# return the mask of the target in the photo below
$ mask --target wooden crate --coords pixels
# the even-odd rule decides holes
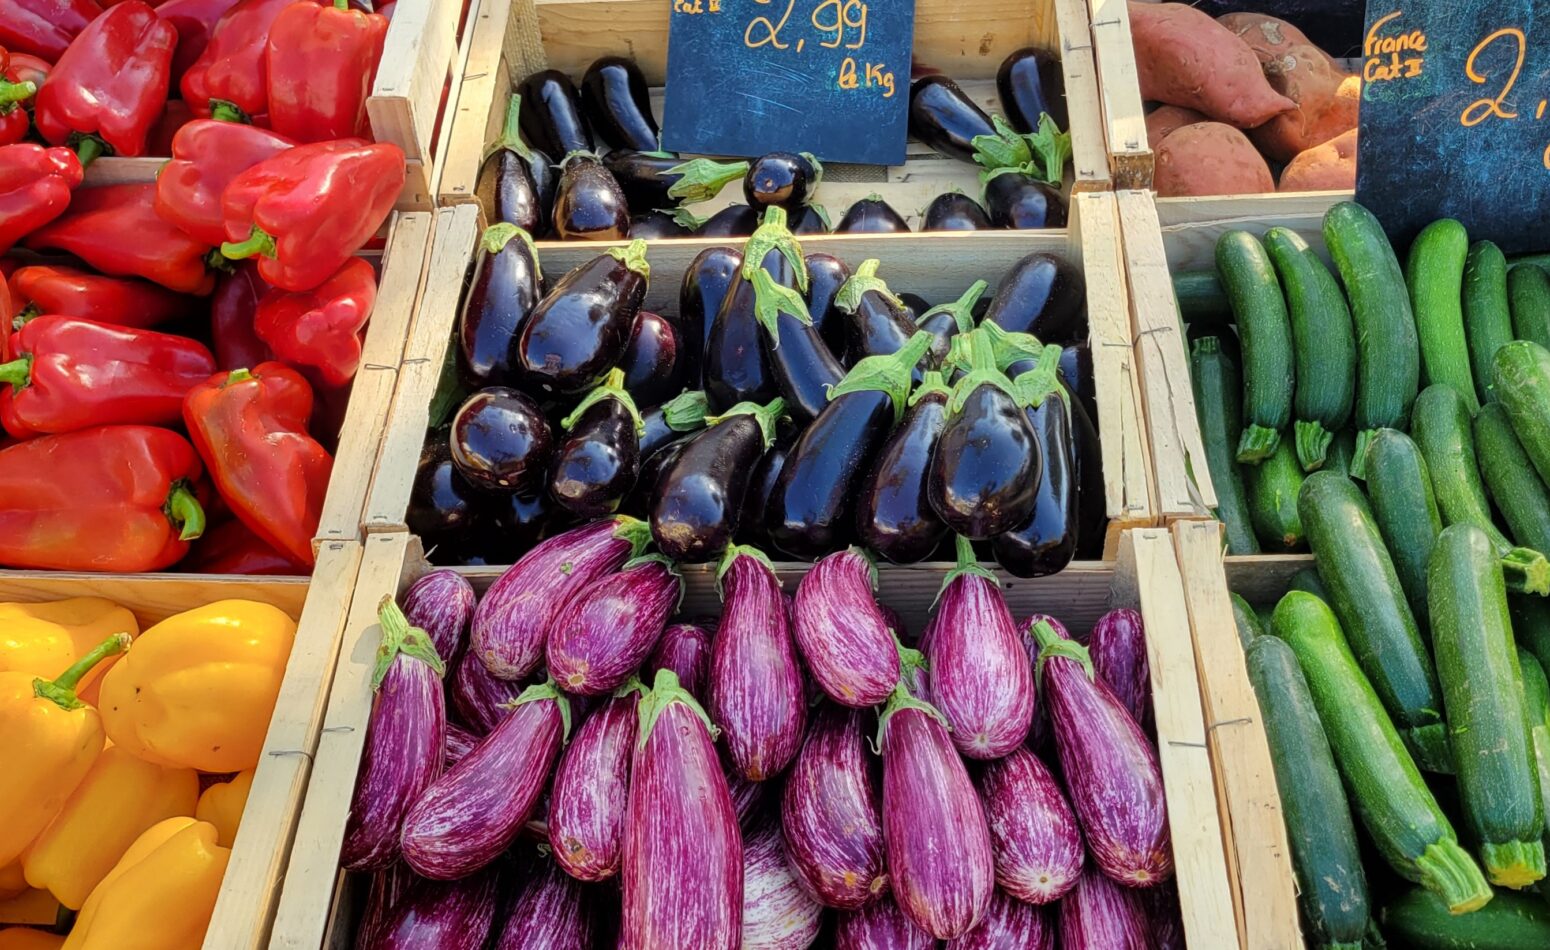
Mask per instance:
[[[439,198],[442,205],[477,201],[476,182],[486,147],[499,135],[511,89],[534,71],[552,66],[579,79],[594,59],[611,54],[634,56],[653,88],[653,106],[660,117],[671,6],[660,0],[478,0],[468,56],[443,170]],[[1073,139],[1073,190],[1107,190],[1109,178],[1086,7],[1081,0],[998,0],[968,4],[952,0],[916,0],[915,61],[956,78],[986,111],[1000,112],[993,78],[1006,55],[1027,45],[1058,51],[1062,58]],[[955,189],[979,195],[978,167],[937,155],[923,145],[911,142],[907,165],[892,167],[830,165],[817,197],[837,221],[852,203],[877,192],[918,228],[921,213],[936,195]],[[694,206],[696,213],[708,214],[741,198],[735,186],[727,189],[720,200]]]

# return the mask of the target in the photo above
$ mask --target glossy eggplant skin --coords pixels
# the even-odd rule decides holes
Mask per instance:
[[[659,146],[660,131],[650,103],[648,83],[632,59],[609,55],[593,62],[583,77],[580,92],[585,115],[595,133],[612,149],[656,150]]]
[[[1025,230],[1065,227],[1067,219],[1066,205],[1059,189],[1020,172],[1003,172],[990,179],[985,185],[985,202],[993,225],[998,228]]]
[[[484,531],[480,554],[484,563],[492,565],[511,565],[539,542],[574,525],[575,519],[557,505],[547,491],[539,490],[529,495],[515,494],[493,496],[480,510],[488,520]]]
[[[763,338],[765,359],[792,419],[799,425],[805,425],[817,417],[828,404],[828,388],[838,384],[845,377],[846,369],[830,350],[817,327],[782,311],[776,318],[776,336],[765,333]]]
[[[1027,256],[1015,264],[1000,281],[997,292],[983,318],[1008,331],[1033,334],[1042,342],[1063,344],[1087,339],[1088,331],[1085,316],[1085,284],[1080,273],[1062,258],[1041,252]]]
[[[639,442],[633,415],[619,399],[605,398],[586,409],[556,452],[550,475],[550,492],[563,508],[583,519],[597,518],[615,512],[634,485],[640,466]]]
[[[854,525],[852,513],[858,496],[857,488],[867,464],[888,437],[894,421],[894,406],[890,395],[877,391],[862,391],[837,396],[800,437],[788,457],[770,499],[765,517],[766,529],[774,546],[794,558],[812,560],[839,549],[849,542]]]
[[[694,435],[689,434],[670,442],[650,456],[643,452],[641,466],[634,490],[627,497],[622,509],[623,513],[642,519],[648,519],[655,494],[655,489],[661,477],[661,473],[672,465]]]
[[[1068,119],[1061,62],[1046,52],[1031,47],[1012,52],[999,68],[996,81],[1000,100],[1007,120],[1020,133],[1027,134],[1037,131],[1041,113],[1048,113],[1059,128],[1066,129]]]
[[[708,238],[750,237],[760,224],[760,218],[758,210],[746,204],[734,204],[723,209],[710,217],[700,228],[698,236]]]
[[[484,496],[459,474],[453,463],[447,430],[439,430],[429,435],[421,453],[406,514],[406,523],[423,541],[426,548],[449,557],[458,558],[476,547],[474,537]]]
[[[519,234],[513,234],[497,225],[486,232],[483,258],[459,319],[457,333],[459,377],[471,389],[517,383],[519,375],[515,362],[515,344],[530,314],[544,295],[544,283],[532,245]]]
[[[630,239],[655,240],[690,237],[694,235],[693,229],[685,226],[671,215],[662,211],[655,210],[636,215],[631,219],[629,234]]]
[[[832,229],[825,213],[815,205],[809,204],[798,210],[792,216],[790,225],[792,232],[799,235],[831,233]]]
[[[753,282],[738,277],[732,283],[711,325],[705,353],[703,385],[713,412],[722,412],[742,402],[765,403],[778,394],[776,379],[765,355],[763,338],[765,334],[756,316],[756,296]],[[797,274],[778,248],[767,253],[761,265],[780,286],[792,288],[797,287]]]
[[[958,192],[949,192],[937,196],[928,207],[921,230],[925,232],[934,231],[971,231],[990,230],[995,228],[986,212],[974,198]]]
[[[704,356],[715,317],[719,311],[743,264],[742,251],[729,247],[713,247],[701,252],[685,271],[679,297],[678,325],[682,330],[685,343],[685,384],[692,387],[698,387],[702,380]]]
[[[973,138],[981,135],[995,135],[995,130],[990,119],[952,80],[940,75],[922,77],[911,85],[909,109],[909,132],[912,137],[942,154],[966,162],[974,162]]]
[[[694,436],[660,472],[651,498],[651,532],[661,553],[676,561],[707,561],[720,556],[735,535],[742,506],[754,469],[765,449],[764,434],[758,421],[752,416],[739,413]]]
[[[615,249],[575,268],[555,285],[534,311],[518,340],[518,361],[526,383],[547,393],[575,394],[592,387],[622,358],[630,333],[645,296],[647,284],[643,241],[626,249]]]
[[[765,515],[770,499],[797,437],[797,430],[793,427],[788,427],[777,436],[776,440],[760,459],[754,471],[745,495],[739,523],[739,542],[760,547],[767,546],[769,541],[765,525]]]
[[[995,384],[980,383],[966,396],[961,411],[948,419],[938,443],[928,487],[932,507],[954,533],[976,540],[992,538],[1024,523],[1032,513],[1042,468],[1042,458],[1025,414],[1012,396]]]
[[[860,491],[856,517],[857,537],[861,545],[875,551],[890,562],[902,564],[916,563],[929,557],[947,536],[947,528],[928,501],[927,488],[932,460],[945,423],[949,392],[944,389],[927,390],[909,410],[876,457]]]
[[[886,355],[898,352],[911,338],[918,328],[901,300],[885,290],[885,286],[863,291],[854,300],[842,301],[843,307],[853,308],[846,313],[846,362],[852,365],[865,357]],[[877,262],[869,260],[858,267],[854,280],[859,282],[875,276]],[[917,371],[916,382],[920,375]]]
[[[531,493],[542,486],[544,475],[553,453],[554,441],[548,422],[538,404],[525,394],[505,387],[491,387],[475,393],[460,407],[452,422],[450,441],[451,458],[458,472],[476,487],[493,492]]]
[[[541,150],[530,147],[523,139],[520,127],[521,96],[515,94],[509,98],[502,132],[494,151],[483,163],[476,185],[476,194],[491,212],[493,224],[507,223],[522,228],[535,238],[543,238],[551,227],[554,198],[558,182],[558,176],[549,156]]]
[[[627,346],[619,367],[625,374],[625,387],[639,406],[656,405],[674,397],[684,390],[683,348],[680,344],[677,327],[670,321],[658,314],[643,310],[636,317]]]
[[[631,228],[630,213],[626,197],[615,177],[596,159],[589,155],[577,154],[566,160],[554,202],[553,229],[557,240],[619,241],[627,237]]]
[[[817,172],[812,163],[806,156],[785,152],[768,153],[753,161],[744,181],[744,193],[747,203],[755,209],[778,205],[794,215],[807,203],[812,190],[816,185]]]
[[[909,233],[911,230],[904,218],[881,198],[868,198],[858,201],[849,208],[843,218],[834,228],[834,233],[871,233],[875,234],[890,233]]]
[[[1107,518],[1101,447],[1096,425],[1078,398],[1069,403],[1071,410],[1071,433],[1077,472],[1078,499],[1077,556],[1084,559],[1100,559],[1103,553]]]
[[[1048,394],[1040,403],[1025,410],[1042,462],[1033,513],[1024,523],[993,539],[992,549],[999,564],[1014,576],[1027,578],[1045,576],[1062,571],[1076,555],[1080,532],[1079,477],[1072,434],[1072,427],[1063,393]]]
[[[1091,348],[1087,339],[1064,346],[1059,367],[1060,379],[1071,393],[1077,397],[1091,420],[1097,417],[1096,388]]]
[[[674,428],[667,414],[668,404],[662,404],[642,411],[643,428],[639,437],[641,457],[643,463],[671,444],[695,433],[704,427],[703,418],[695,420],[692,425],[686,422],[679,421],[680,428]],[[687,399],[690,395],[686,394],[683,398]]]
[[[930,303],[919,295],[906,292],[897,295],[912,323],[918,323],[918,317],[930,309]]]
[[[816,253],[807,255],[805,259],[809,277],[809,287],[807,301],[813,324],[820,332],[831,353],[843,359],[846,349],[846,319],[835,303],[840,290],[852,275],[849,267],[842,261],[828,254]]]
[[[516,90],[522,98],[521,130],[528,143],[559,161],[577,152],[592,152],[595,147],[593,138],[582,116],[580,94],[570,77],[558,70],[544,70],[528,76]]]

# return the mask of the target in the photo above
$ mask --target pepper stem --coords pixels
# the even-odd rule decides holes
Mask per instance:
[[[11,322],[11,327],[13,331],[19,331],[28,323],[37,318],[43,315],[38,305],[34,303],[27,305],[14,316]]]
[[[333,0],[333,5],[336,10],[349,10],[348,0]]]
[[[19,390],[29,385],[32,359],[31,355],[23,355],[12,361],[0,364],[0,385],[8,384]]]
[[[7,114],[15,109],[16,105],[34,97],[37,90],[36,84],[30,81],[14,82],[0,80],[0,114]]]
[[[96,136],[88,135],[81,135],[76,145],[76,151],[78,160],[83,170],[90,166],[96,159],[110,152],[105,142]]]
[[[230,372],[222,385],[222,388],[243,382],[253,379],[252,371],[243,367]]]
[[[241,124],[251,124],[251,117],[233,102],[221,99],[210,99],[209,103],[212,120]]]
[[[81,679],[92,669],[105,659],[126,652],[130,647],[132,640],[129,634],[120,632],[107,638],[69,667],[58,677],[51,681],[40,678],[33,679],[33,692],[35,697],[49,700],[65,710],[74,710],[87,706],[76,696],[76,689]]]
[[[259,256],[274,258],[277,252],[275,239],[256,224],[250,233],[249,238],[241,242],[226,242],[221,245],[220,253],[229,260],[239,260]]]
[[[203,534],[206,524],[206,517],[202,507],[187,481],[181,480],[173,484],[163,508],[164,512],[174,527],[180,528],[179,539],[183,541],[190,541],[198,538]]]

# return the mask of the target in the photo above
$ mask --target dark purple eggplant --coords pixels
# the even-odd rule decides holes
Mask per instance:
[[[549,492],[562,507],[583,519],[595,518],[615,512],[634,486],[640,465],[639,439],[644,423],[633,400],[623,387],[623,372],[615,368],[601,386],[591,391],[560,425],[568,434],[555,451],[549,477]]]
[[[714,419],[708,429],[694,436],[658,474],[651,501],[650,530],[661,552],[676,561],[704,561],[719,557],[732,541],[753,470],[773,438],[775,422],[785,408],[778,397],[763,407],[744,403]]]
[[[779,581],[767,557],[756,549],[737,546],[729,547],[717,570],[723,608],[720,623],[712,643],[710,709],[712,719],[722,732],[731,761],[738,774],[749,781],[762,782],[781,774],[800,750],[806,719],[806,704],[802,674]]]
[[[528,684],[518,681],[497,679],[470,650],[459,663],[450,687],[452,705],[458,717],[476,736],[483,738],[510,715],[509,703],[518,697]]]
[[[622,860],[625,812],[627,803],[630,759],[637,735],[639,698],[645,687],[634,678],[584,721],[560,759],[553,783],[547,825],[549,841],[556,862],[570,877],[595,883],[617,876]]]
[[[670,562],[656,554],[636,559],[619,572],[594,581],[560,609],[548,627],[546,654],[549,673],[569,694],[599,696],[613,692],[641,667],[662,633],[683,592],[683,580]]]
[[[975,322],[973,313],[988,285],[983,280],[975,282],[957,301],[920,311],[915,323],[918,328],[931,333],[935,339],[930,354],[933,367],[942,367],[951,351],[952,341],[958,334],[973,331]]]
[[[1066,128],[1068,121],[1062,66],[1058,58],[1043,50],[1030,47],[1018,50],[1009,55],[998,70],[997,87],[1002,108],[1007,120],[1019,133],[1030,134],[1039,130],[1041,114],[1049,114],[1058,127]]]
[[[884,895],[858,909],[839,913],[835,929],[833,950],[934,950],[937,941],[921,929],[905,914],[891,896]]]
[[[885,442],[903,412],[914,368],[929,348],[931,336],[920,331],[897,354],[863,358],[831,393],[830,403],[794,445],[772,494],[766,516],[766,527],[775,546],[792,557],[813,559],[845,546],[854,528],[854,511],[868,464]]]
[[[541,869],[527,881],[511,908],[499,940],[494,945],[494,950],[592,950],[600,927],[598,908],[594,907],[593,892],[560,869],[556,862],[543,862]]]
[[[426,630],[413,627],[390,595],[378,606],[382,637],[371,685],[376,696],[366,736],[362,762],[345,829],[340,864],[350,870],[386,871],[400,858],[399,838],[409,808],[442,772],[445,753],[445,703],[441,679],[447,670]]]
[[[1097,413],[1095,376],[1093,367],[1091,345],[1087,339],[1064,345],[1059,369],[1061,381],[1080,402],[1090,418],[1096,418]]]
[[[985,205],[995,228],[1024,230],[1065,227],[1067,219],[1065,202],[1058,187],[1046,183],[1029,174],[1016,169],[1000,169],[992,173],[985,186]]]
[[[661,210],[654,210],[633,216],[630,223],[629,238],[650,241],[694,237],[704,220],[699,218],[686,209],[681,208],[672,213]]]
[[[549,155],[542,151],[533,149],[523,140],[519,125],[522,97],[513,94],[508,102],[502,133],[485,160],[476,183],[476,193],[482,206],[489,209],[493,223],[515,225],[537,238],[546,237],[551,227],[553,206],[559,178]]]
[[[475,592],[466,578],[452,570],[437,570],[425,574],[412,584],[403,599],[403,610],[411,626],[426,631],[439,657],[449,669],[462,653],[476,600]]]
[[[488,520],[479,550],[486,564],[505,566],[513,563],[539,542],[573,525],[575,521],[568,512],[558,506],[546,490],[541,489],[530,495],[504,494],[490,496],[478,511]]]
[[[708,686],[711,646],[711,634],[696,624],[680,623],[667,627],[644,664],[645,678],[654,679],[657,671],[665,669],[673,671],[683,688],[704,704]]]
[[[554,450],[554,441],[544,414],[536,402],[521,392],[505,387],[491,387],[475,393],[459,409],[452,422],[450,441],[451,457],[458,473],[475,486],[489,491],[528,493],[541,486]]]
[[[927,480],[936,444],[942,430],[951,391],[944,385],[940,374],[932,371],[910,397],[910,409],[877,456],[861,489],[857,509],[857,535],[860,542],[893,563],[916,563],[930,556],[947,536],[948,530],[927,500]]]
[[[843,360],[846,350],[847,323],[844,313],[836,306],[839,293],[851,277],[850,269],[844,262],[828,254],[816,253],[805,256],[805,261],[808,271],[808,309],[814,325],[819,331],[831,353]]]
[[[766,221],[749,241],[744,253],[744,263],[737,279],[732,283],[710,328],[704,362],[704,387],[713,410],[724,411],[742,402],[764,403],[778,394],[778,386],[765,356],[760,317],[782,297],[800,300],[800,292],[806,289],[805,263],[785,227],[784,210],[774,207],[766,212]],[[755,279],[760,272],[766,275],[759,283]]]
[[[738,537],[740,542],[757,546],[769,546],[769,540],[765,523],[765,516],[771,496],[800,431],[790,425],[779,428],[775,440],[763,455],[754,471],[745,495],[739,522]]]
[[[480,737],[450,721],[446,725],[444,770],[452,768],[477,746]]]
[[[1080,271],[1060,257],[1041,252],[1022,258],[1004,275],[983,319],[1011,332],[1032,334],[1045,343],[1067,343],[1086,339],[1085,284]]]
[[[937,196],[927,208],[921,230],[925,232],[940,231],[973,231],[990,230],[994,227],[985,211],[975,199],[960,192],[949,192]]]
[[[1062,950],[1152,950],[1155,946],[1138,888],[1119,886],[1097,868],[1089,867],[1081,876],[1077,885],[1061,903],[1059,909],[1059,925]]]
[[[827,234],[832,232],[833,228],[827,209],[821,204],[809,204],[798,210],[791,220],[791,228],[797,235]]]
[[[670,321],[653,312],[642,310],[637,316],[620,368],[624,375],[623,385],[639,405],[650,406],[665,402],[684,391],[684,354],[677,327]]]
[[[984,917],[974,928],[962,936],[946,943],[945,950],[1050,950],[1055,950],[1058,942],[1054,911],[1032,906],[1010,897],[998,890],[994,895]]]
[[[852,204],[833,232],[840,234],[867,233],[876,234],[891,233],[909,233],[911,229],[905,219],[880,196],[875,194]]]
[[[899,687],[878,721],[883,761],[883,829],[892,894],[906,915],[934,939],[949,940],[967,933],[986,913],[995,887],[991,839],[983,807],[939,711]]]
[[[544,283],[538,262],[537,251],[528,232],[511,224],[496,224],[485,231],[481,241],[482,253],[477,275],[467,296],[457,327],[459,377],[470,388],[516,385],[519,377],[515,360],[517,339],[534,308],[544,296]]]
[[[626,247],[615,247],[574,269],[555,285],[531,315],[517,342],[518,364],[526,381],[546,393],[576,394],[594,387],[623,357],[634,322],[644,300],[650,273],[645,241],[633,241]]]
[[[453,769],[434,781],[411,806],[404,820],[402,846],[406,862],[421,876],[442,880],[463,878],[492,863],[516,838],[536,806],[570,729],[570,703],[552,682],[524,690],[511,714]]]
[[[569,155],[563,165],[553,210],[553,231],[557,240],[606,241],[620,241],[627,238],[631,225],[630,212],[625,195],[616,179],[598,159],[589,153],[580,152]]]
[[[1070,402],[1073,441],[1077,460],[1079,517],[1078,538],[1078,557],[1085,559],[1101,559],[1105,546],[1107,517],[1101,446],[1097,430],[1079,398]]]
[[[1186,950],[1187,944],[1176,881],[1171,880],[1152,887],[1140,889],[1139,893],[1150,927],[1156,950]]]
[[[751,206],[743,204],[733,204],[712,215],[699,229],[698,236],[705,238],[745,238],[752,235],[760,224],[760,212]]]
[[[915,81],[910,90],[909,113],[909,132],[912,137],[945,156],[967,162],[976,162],[976,137],[996,135],[990,118],[956,83],[944,76],[932,74]]]
[[[1081,835],[1076,819],[1058,784],[1046,766],[1029,749],[1018,747],[1002,758],[987,764],[980,776],[979,784],[992,838],[998,888],[1028,904],[1046,904],[1056,901],[1076,885],[1085,859]]]
[[[466,556],[478,549],[476,526],[479,522],[479,511],[487,496],[475,488],[458,471],[453,462],[447,430],[439,430],[429,435],[421,453],[405,518],[408,528],[421,538],[432,562],[461,564]]]
[[[836,305],[846,317],[846,362],[852,365],[869,356],[883,356],[898,352],[915,334],[918,328],[905,305],[876,274],[881,261],[870,259],[862,262],[837,295]],[[919,382],[926,367],[922,366],[916,369],[914,381]]]
[[[1152,886],[1173,874],[1171,842],[1163,788],[1156,751],[1124,705],[1104,683],[1094,680],[1089,652],[1075,641],[1061,639],[1047,623],[1037,623],[1032,630],[1040,648],[1039,677],[1042,696],[1047,697],[1056,746],[1068,795],[1085,834],[1088,850],[1103,875],[1132,887]]]
[[[528,143],[558,160],[562,160],[578,152],[592,152],[595,148],[593,137],[582,116],[580,94],[570,77],[558,70],[539,71],[527,77],[516,90],[524,105],[520,119],[522,133]]]
[[[926,299],[917,294],[906,292],[897,295],[898,299],[903,306],[906,313],[912,323],[917,322],[917,317],[930,309],[930,304]]]
[[[808,889],[826,906],[847,909],[859,908],[887,891],[888,879],[884,856],[883,833],[876,788],[862,730],[863,713],[825,704],[817,710],[801,750],[787,778],[781,798],[781,822],[792,867]]]
[[[614,571],[641,552],[649,537],[646,524],[625,516],[616,516],[576,528],[546,541],[526,554],[489,587],[475,610],[471,631],[471,652],[498,678],[513,680],[524,678],[537,669],[544,657],[546,627],[554,614],[573,596],[597,578]]]
[[[679,394],[672,399],[645,411],[643,418],[644,427],[640,437],[640,448],[643,470],[646,463],[669,445],[705,428],[708,402],[703,392],[691,391]]]
[[[707,159],[684,160],[667,152],[619,150],[611,151],[603,160],[604,166],[615,178],[626,197],[630,210],[636,214],[710,201],[716,198],[728,184],[743,177],[749,170],[749,162],[720,163]]]
[[[682,329],[686,343],[685,383],[690,386],[699,386],[702,378],[703,360],[713,322],[732,286],[738,280],[743,263],[742,250],[729,247],[713,247],[701,252],[685,271],[679,297],[678,323]]]
[[[1023,578],[1046,576],[1063,570],[1076,555],[1081,521],[1078,473],[1068,396],[1057,380],[1060,347],[1049,345],[1035,368],[1020,376],[1014,384],[1034,438],[1042,465],[1038,479],[1033,511],[1026,521],[992,540],[992,548],[997,562],[1012,575]]]
[[[875,601],[876,567],[861,549],[853,548],[824,557],[805,574],[795,594],[793,608],[793,632],[809,673],[830,698],[844,706],[863,708],[877,705],[889,698],[901,675],[897,643]]]
[[[774,206],[783,207],[792,217],[796,217],[818,187],[822,177],[822,165],[812,153],[795,154],[786,152],[775,152],[760,157],[752,163],[745,176],[743,189],[747,204],[758,209]]]
[[[743,860],[740,830],[704,710],[679,684],[671,670],[658,671],[652,690],[641,699],[640,732],[632,757],[621,880],[623,901],[619,950],[655,950],[669,947],[702,950],[739,950],[742,934]]]
[[[660,130],[651,106],[648,83],[633,60],[617,56],[607,56],[594,61],[583,76],[580,89],[583,109],[593,131],[612,149],[656,150],[659,146]]]
[[[775,242],[764,258],[768,265],[773,263],[779,278],[763,267],[751,273],[754,315],[764,329],[763,342],[764,365],[768,368],[794,422],[800,426],[811,422],[828,403],[828,391],[845,377],[845,369],[828,348],[811,317],[801,291],[810,287],[805,263],[791,233],[785,228],[785,210],[775,205],[767,213],[766,222],[748,245],[753,249],[756,241]],[[779,254],[779,260],[771,262],[771,256]],[[766,242],[756,246],[771,247]]]
[[[1152,693],[1146,644],[1142,616],[1135,609],[1121,608],[1106,612],[1094,625],[1088,644],[1094,672],[1123,704],[1137,723],[1146,731],[1152,720]]]
[[[412,879],[405,893],[383,920],[371,945],[372,950],[482,950],[490,934],[500,902],[498,874],[496,868],[489,868],[465,880],[433,880],[422,877]]]
[[[798,881],[787,858],[780,822],[773,816],[765,816],[748,831],[743,842],[744,874],[741,950],[804,950],[814,944],[821,928],[822,908]]]

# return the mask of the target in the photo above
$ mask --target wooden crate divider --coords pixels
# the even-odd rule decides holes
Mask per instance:
[[[470,0],[401,0],[395,8],[375,80],[366,107],[375,140],[397,144],[404,150],[408,165],[406,183],[397,206],[401,211],[433,209],[440,172],[436,147],[447,140],[436,136],[444,103],[449,113],[455,105],[461,59],[458,37]]]
[[[1154,158],[1148,143],[1128,11],[1128,0],[1088,0],[1095,50],[1096,65],[1111,175],[1117,189],[1144,189],[1152,186]]]

